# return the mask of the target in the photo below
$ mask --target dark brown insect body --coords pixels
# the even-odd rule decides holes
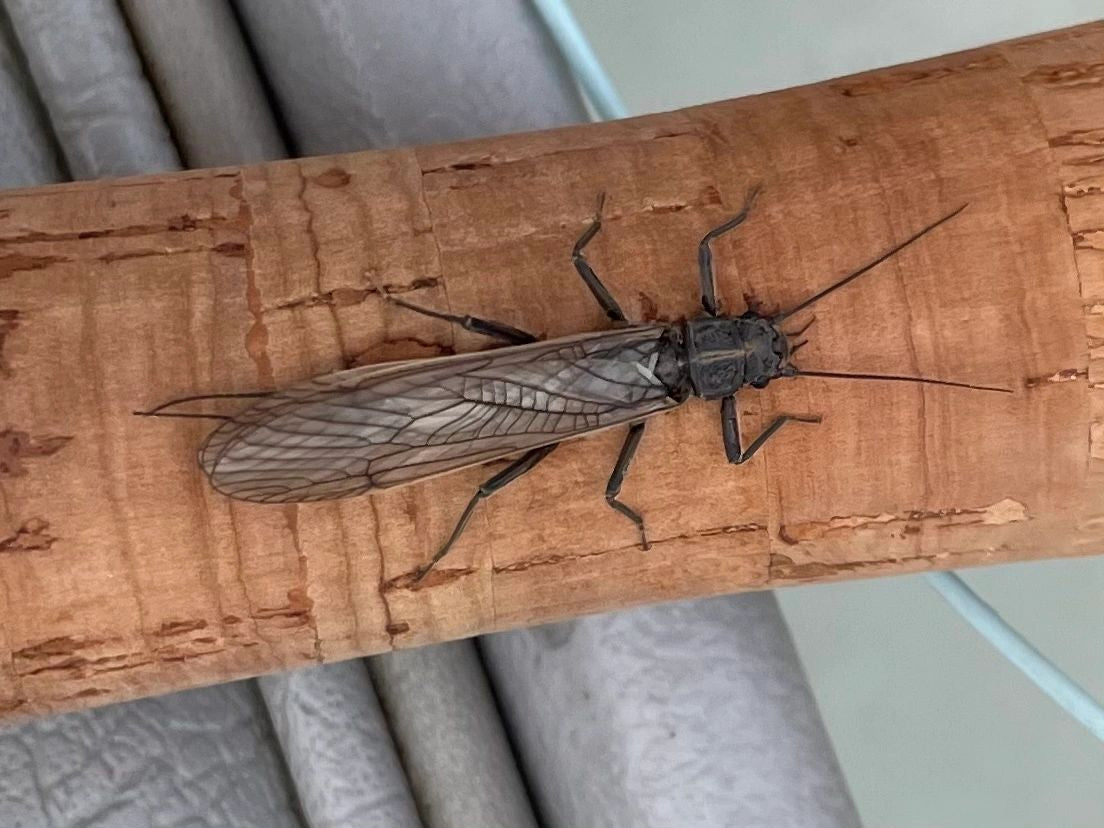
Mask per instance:
[[[749,312],[739,317],[698,317],[687,321],[682,330],[684,360],[688,382],[695,395],[707,399],[721,399],[748,385],[762,389],[773,379],[783,376],[789,359],[790,347],[788,337],[765,317]]]
[[[1004,390],[928,378],[800,370],[790,360],[804,342],[790,343],[809,326],[788,336],[779,326],[785,319],[853,280],[964,209],[960,208],[919,231],[881,256],[784,313],[769,317],[750,311],[735,317],[718,312],[709,242],[745,221],[756,193],[752,191],[741,213],[705,236],[698,247],[703,313],[680,324],[632,326],[544,341],[504,323],[436,311],[393,298],[396,304],[508,342],[511,347],[478,353],[357,368],[313,379],[282,390],[223,396],[255,398],[254,404],[218,425],[201,448],[198,461],[216,489],[234,498],[271,503],[333,499],[409,483],[516,454],[523,455],[478,488],[451,536],[421,572],[421,576],[453,546],[478,502],[529,471],[561,442],[623,424],[630,429],[606,488],[606,502],[637,525],[643,546],[648,544],[641,515],[618,499],[623,480],[643,433],[648,417],[680,405],[692,396],[721,401],[721,429],[726,455],[732,463],[745,463],[787,421],[819,422],[819,417],[779,415],[746,449],[742,448],[734,395],[744,387],[764,388],[773,379],[805,375],[910,381],[987,390]],[[587,262],[582,250],[600,229],[600,212],[575,246],[572,256],[577,272],[612,321],[628,325],[625,315]],[[179,399],[144,414],[175,416],[204,416],[163,412]]]

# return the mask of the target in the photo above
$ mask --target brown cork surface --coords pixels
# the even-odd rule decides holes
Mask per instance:
[[[0,712],[40,714],[641,603],[806,582],[1104,551],[1104,92],[1104,24],[1091,25],[827,83],[621,122],[459,144],[0,193]],[[605,228],[587,251],[596,269],[635,320],[675,320],[697,309],[696,243],[706,231],[733,214],[756,181],[765,188],[749,222],[714,245],[720,294],[728,310],[787,307],[966,201],[967,211],[820,305],[799,364],[807,368],[925,374],[1016,389],[1008,396],[932,387],[799,379],[740,394],[744,435],[753,435],[776,413],[820,414],[822,425],[787,426],[749,465],[725,463],[716,404],[697,401],[651,422],[622,496],[646,515],[655,546],[642,552],[631,524],[608,508],[601,495],[623,435],[614,431],[570,443],[522,480],[485,503],[453,553],[418,587],[409,576],[443,541],[475,487],[495,469],[472,469],[386,493],[334,503],[276,507],[232,502],[212,492],[194,462],[208,422],[137,419],[130,412],[177,396],[269,388],[356,364],[478,350],[488,342],[384,302],[380,288],[428,305],[495,318],[553,337],[607,326],[568,262],[571,245],[589,220],[598,191],[608,192]]]

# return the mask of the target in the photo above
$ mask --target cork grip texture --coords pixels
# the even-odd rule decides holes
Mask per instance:
[[[1104,313],[1104,24],[1092,25],[796,89],[626,121],[455,144],[0,193],[0,707],[9,717],[56,711],[642,603],[805,582],[1099,552],[1104,548],[1104,397],[1100,391]],[[272,388],[349,366],[490,348],[488,341],[384,302],[381,289],[441,309],[489,317],[551,337],[609,326],[570,266],[569,251],[605,190],[606,222],[587,255],[633,320],[676,320],[697,310],[696,242],[733,213],[753,183],[764,187],[750,220],[714,244],[719,296],[726,310],[787,308],[966,201],[966,211],[818,306],[801,367],[936,376],[1015,389],[1011,396],[911,385],[799,378],[740,393],[738,410],[746,442],[778,413],[821,414],[821,425],[788,425],[746,466],[725,463],[716,404],[697,401],[651,422],[621,496],[646,516],[654,547],[640,550],[634,528],[601,497],[623,434],[616,430],[565,445],[528,476],[483,503],[456,549],[420,584],[410,576],[435,551],[490,468],[475,468],[390,492],[332,503],[270,507],[229,501],[209,489],[194,460],[210,422],[137,419],[129,412],[179,396]]]

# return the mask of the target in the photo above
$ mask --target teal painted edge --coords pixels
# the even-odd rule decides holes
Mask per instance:
[[[976,630],[1050,698],[1100,740],[1104,742],[1104,707],[1070,677],[1038,651],[1013,627],[953,572],[934,572],[925,574],[929,584]],[[612,82],[594,52],[565,0],[531,0],[536,8],[594,108],[603,120],[627,117],[627,111]]]
[[[549,32],[598,115],[604,120],[623,118],[627,116],[627,111],[614,86],[594,52],[567,3],[562,0],[531,0],[543,20]]]
[[[979,596],[954,572],[940,572],[926,573],[927,581],[965,620],[1056,703],[1100,740],[1104,742],[1104,707],[1070,677],[1031,645],[1024,637]]]

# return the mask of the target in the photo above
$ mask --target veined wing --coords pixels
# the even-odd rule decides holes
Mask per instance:
[[[478,353],[357,368],[312,379],[269,395],[212,431],[199,453],[199,462],[215,489],[231,497],[258,502],[297,502],[339,498],[409,483],[641,418],[679,405],[654,371],[666,345],[666,326],[654,325],[575,336]]]

